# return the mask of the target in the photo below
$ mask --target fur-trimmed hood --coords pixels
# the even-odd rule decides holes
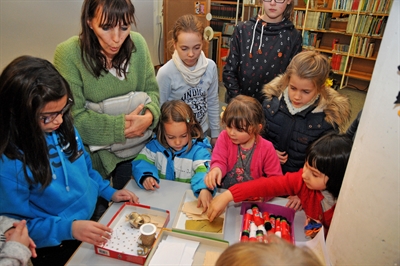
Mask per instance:
[[[338,127],[340,132],[344,133],[348,124],[350,120],[351,112],[349,98],[339,93],[335,90],[330,87],[325,87],[325,93],[320,93],[320,99],[316,108],[311,112],[315,113],[320,112],[324,112],[326,116],[324,119],[334,127]],[[262,91],[265,97],[270,100],[274,97],[281,98],[288,84],[284,82],[283,75],[280,75],[267,84],[265,84]]]

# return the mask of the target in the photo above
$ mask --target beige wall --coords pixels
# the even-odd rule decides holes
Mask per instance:
[[[332,265],[400,265],[400,160],[400,118],[399,114],[400,105],[393,104],[400,89],[400,71],[396,70],[400,63],[400,37],[399,33],[400,25],[400,9],[399,0],[394,1],[372,78],[352,152],[330,230],[327,240],[327,246]]]
[[[78,35],[80,30],[80,16],[83,0],[49,0],[45,1],[41,0],[0,0],[0,71],[15,58],[21,55],[30,55],[44,58],[52,62],[55,49],[58,44],[63,41],[74,35]],[[132,30],[140,32],[146,40],[151,54],[152,60],[154,65],[159,65],[163,60],[163,45],[159,46],[159,38],[162,38],[162,19],[161,15],[162,5],[162,0],[131,0],[136,9],[137,28],[132,27]]]

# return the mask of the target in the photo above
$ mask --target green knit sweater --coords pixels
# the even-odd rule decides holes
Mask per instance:
[[[63,77],[67,80],[71,88],[75,102],[72,110],[75,125],[78,130],[87,149],[91,156],[94,169],[98,170],[103,177],[107,177],[115,168],[118,163],[132,158],[119,158],[112,153],[106,150],[101,150],[91,153],[88,148],[88,145],[98,145],[102,146],[124,141],[125,139],[124,132],[125,124],[124,115],[112,116],[105,114],[100,114],[85,108],[86,101],[98,103],[106,99],[126,94],[131,91],[145,91],[150,97],[152,102],[145,107],[150,110],[154,118],[151,130],[157,125],[160,116],[159,97],[159,88],[155,76],[154,68],[152,63],[147,45],[143,37],[139,33],[131,32],[130,35],[136,47],[130,59],[128,73],[126,79],[121,80],[109,73],[104,72],[102,76],[98,78],[94,77],[86,68],[82,62],[81,53],[78,36],[74,36],[57,46],[54,57],[54,64]]]

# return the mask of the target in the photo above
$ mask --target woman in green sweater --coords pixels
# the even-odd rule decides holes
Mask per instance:
[[[131,24],[135,24],[135,9],[130,0],[84,0],[81,17],[81,31],[79,36],[74,36],[57,46],[54,57],[54,64],[58,70],[68,82],[72,90],[75,104],[72,109],[75,125],[79,132],[87,149],[90,153],[94,169],[98,170],[104,178],[112,178],[113,186],[118,189],[122,188],[132,176],[131,161],[137,154],[119,156],[109,148],[111,144],[123,144],[129,140],[142,137],[144,133],[154,128],[158,121],[160,113],[159,102],[159,90],[155,76],[154,69],[146,42],[139,33],[131,31]],[[107,100],[118,99],[125,103],[124,96],[131,92],[140,92],[147,93],[149,100],[128,112],[109,115],[107,111],[99,112],[88,108],[88,103],[105,104]],[[127,108],[120,106],[122,110]],[[102,203],[105,208],[106,203]]]

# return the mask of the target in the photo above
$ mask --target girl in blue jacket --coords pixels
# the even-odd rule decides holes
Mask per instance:
[[[209,170],[209,165],[211,158],[209,150],[211,146],[207,138],[203,138],[203,132],[199,123],[196,119],[190,106],[181,100],[172,100],[164,103],[161,108],[161,115],[157,130],[157,136],[152,139],[141,151],[132,164],[134,177],[139,187],[149,190],[153,190],[160,187],[158,183],[160,179],[174,180],[182,182],[190,183],[195,196],[198,197],[198,207],[202,206],[204,211],[207,209],[212,199],[212,195],[215,191],[210,191],[206,186],[204,180],[205,176]]]
[[[26,220],[30,236],[37,245],[37,258],[31,261],[36,265],[52,265],[56,262],[60,265],[64,265],[81,241],[96,245],[102,245],[109,239],[112,230],[106,226],[94,221],[89,221],[94,211],[97,199],[100,195],[107,200],[138,202],[137,195],[127,190],[116,190],[93,169],[89,155],[85,150],[81,139],[73,124],[70,108],[73,103],[72,93],[67,82],[48,61],[30,56],[21,56],[10,63],[3,71],[0,78],[0,139],[0,215],[6,215],[12,218]]]

